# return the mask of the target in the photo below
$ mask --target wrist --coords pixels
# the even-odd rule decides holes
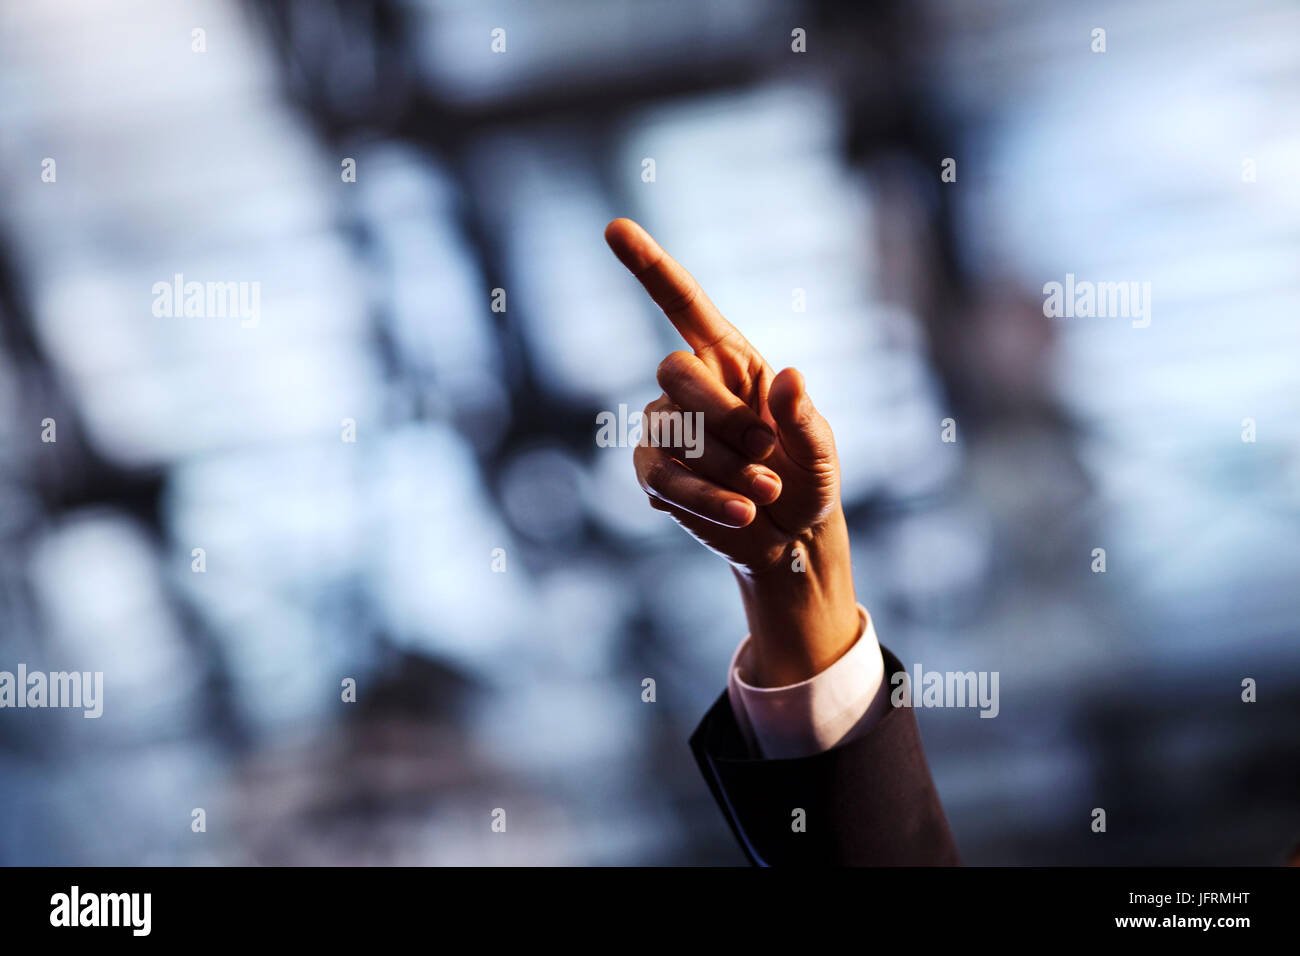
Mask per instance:
[[[751,650],[746,680],[757,686],[784,686],[806,680],[830,666],[852,646],[859,635],[860,619],[853,585],[848,533],[842,510],[837,507],[831,516],[788,545],[781,559],[762,571],[735,570],[750,631]]]

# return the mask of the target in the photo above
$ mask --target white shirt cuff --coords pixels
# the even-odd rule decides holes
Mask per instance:
[[[728,672],[728,697],[736,720],[754,753],[769,759],[801,757],[819,753],[854,738],[874,726],[886,710],[889,695],[884,692],[884,663],[869,612],[858,604],[861,626],[858,639],[839,659],[823,671],[799,683],[775,688],[756,687],[744,681],[749,656],[750,638],[748,634],[734,653]]]

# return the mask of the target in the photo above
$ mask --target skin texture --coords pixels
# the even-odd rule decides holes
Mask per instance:
[[[677,410],[704,415],[703,455],[690,458],[682,447],[654,447],[647,432],[633,455],[638,480],[652,507],[668,514],[707,547],[729,560],[741,592],[752,640],[751,668],[744,679],[759,686],[781,686],[805,680],[832,664],[855,642],[860,624],[852,581],[848,535],[840,501],[839,467],[831,428],[808,397],[802,375],[792,367],[777,372],[716,308],[691,275],[662,250],[642,227],[628,219],[615,219],[604,231],[608,245],[664,312],[692,351],[674,351],[661,362],[656,376],[664,394],[646,406],[645,414]]]

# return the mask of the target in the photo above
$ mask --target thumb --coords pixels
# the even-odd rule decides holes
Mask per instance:
[[[781,444],[789,457],[801,466],[809,469],[835,461],[835,449],[833,435],[829,424],[814,406],[805,389],[803,376],[795,368],[786,368],[777,374],[771,385],[767,399],[769,409],[777,426]]]

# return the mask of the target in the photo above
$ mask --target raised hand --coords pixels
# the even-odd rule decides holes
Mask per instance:
[[[605,229],[606,242],[669,318],[692,351],[674,351],[660,363],[657,377],[664,394],[645,408],[648,423],[661,412],[701,413],[704,424],[702,452],[693,457],[685,447],[653,445],[649,427],[633,456],[638,479],[652,506],[669,514],[708,547],[727,558],[735,569],[753,636],[755,678],[766,685],[792,684],[828,666],[854,642],[859,624],[852,584],[847,534],[839,499],[839,468],[831,429],[808,397],[801,374],[789,367],[777,373],[707,297],[696,281],[635,222],[617,218]]]

